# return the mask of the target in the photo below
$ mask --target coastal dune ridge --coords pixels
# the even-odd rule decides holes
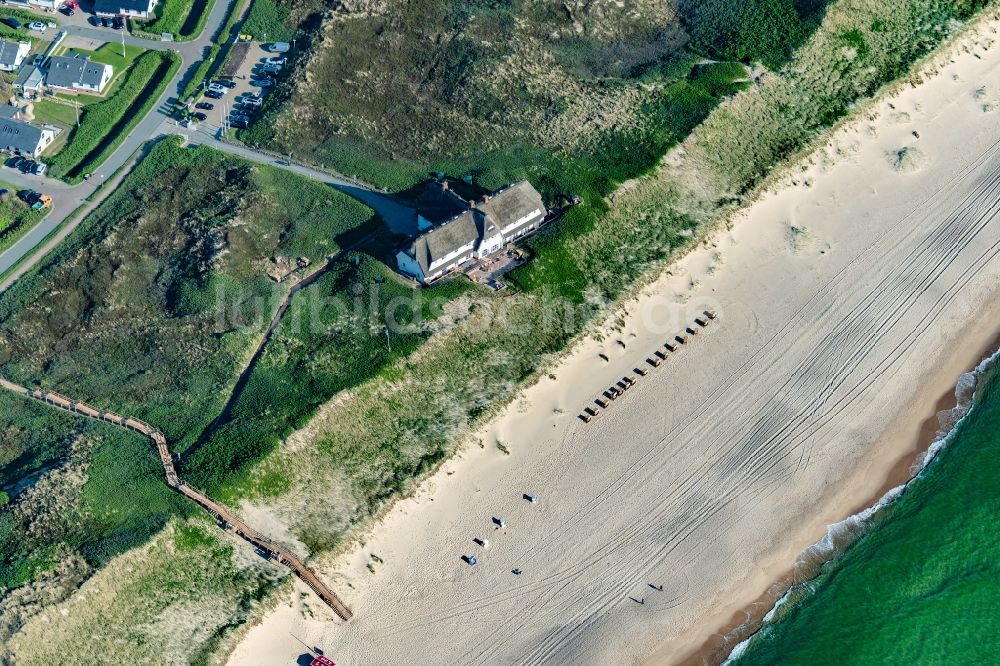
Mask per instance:
[[[484,664],[718,662],[730,651],[702,651],[707,641],[724,635],[814,543],[877,496],[899,461],[909,455],[925,418],[996,336],[1000,315],[1000,124],[976,97],[978,89],[1000,89],[1000,55],[997,48],[954,48],[953,57],[919,85],[901,90],[841,128],[799,169],[641,292],[599,335],[585,340],[476,436],[457,458],[447,461],[412,497],[398,502],[363,543],[316,566],[342,590],[356,617],[345,625],[303,608],[298,593],[251,629],[229,659],[232,664],[267,664],[301,654],[303,641],[349,663]],[[683,305],[717,302],[718,318],[654,369],[643,364],[669,340],[643,323],[644,302],[654,298]],[[576,415],[607,387],[642,365],[648,374],[586,425]],[[885,155],[916,144],[922,159],[898,170]],[[380,563],[375,574],[366,567],[376,552]],[[475,553],[476,567],[459,557]]]

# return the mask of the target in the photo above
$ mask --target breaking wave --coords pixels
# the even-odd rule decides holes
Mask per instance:
[[[781,607],[807,592],[808,585],[820,573],[820,569],[857,540],[870,525],[873,517],[882,509],[896,501],[917,478],[951,440],[959,425],[973,409],[976,399],[976,388],[983,374],[1000,361],[1000,348],[995,353],[983,360],[973,371],[961,374],[955,388],[956,407],[938,413],[939,429],[935,439],[922,454],[918,456],[910,470],[910,477],[908,481],[887,491],[875,504],[830,526],[822,539],[802,551],[795,565],[791,585],[762,619],[759,626],[747,637],[735,644],[723,662],[725,666],[740,658],[745,652],[753,638],[775,620]],[[743,626],[731,633],[747,629]]]

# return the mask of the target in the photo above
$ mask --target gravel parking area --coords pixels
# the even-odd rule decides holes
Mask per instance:
[[[200,110],[209,117],[204,125],[214,128],[220,127],[224,121],[227,113],[231,113],[239,101],[249,96],[265,96],[271,88],[263,88],[252,83],[259,75],[264,76],[260,71],[263,61],[268,57],[278,55],[265,50],[262,42],[250,42],[246,51],[242,53],[238,52],[233,55],[242,60],[237,64],[235,59],[230,61],[224,71],[232,74],[224,79],[232,83],[233,87],[228,89],[222,98],[216,99],[203,97],[198,101],[212,103],[214,108],[210,110]]]

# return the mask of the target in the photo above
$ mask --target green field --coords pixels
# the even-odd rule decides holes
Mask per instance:
[[[47,159],[50,165],[50,175],[72,183],[79,182],[101,164],[126,137],[128,133],[154,105],[181,62],[174,53],[149,51],[137,57],[123,74],[108,97],[104,98],[77,96],[77,102],[91,102],[82,108],[80,125],[71,130],[65,146],[55,155]],[[122,57],[102,49],[94,53],[106,58]],[[126,50],[126,61],[129,54]]]
[[[893,663],[984,664],[996,662],[996,636],[1000,621],[995,611],[1000,592],[1000,534],[995,527],[1000,500],[1000,376],[994,370],[992,379],[980,386],[978,404],[934,462],[897,502],[880,513],[870,531],[825,569],[817,579],[796,592],[796,600],[787,604],[777,620],[752,641],[739,664],[884,664]]]

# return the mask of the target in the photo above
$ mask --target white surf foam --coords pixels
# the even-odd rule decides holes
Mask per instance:
[[[808,579],[813,580],[822,565],[830,561],[855,541],[869,525],[872,518],[882,509],[896,501],[922,473],[952,438],[960,425],[974,409],[979,378],[1000,360],[1000,348],[994,353],[981,361],[974,371],[962,374],[955,386],[956,406],[945,414],[941,425],[943,430],[918,459],[911,470],[911,478],[905,483],[890,489],[874,505],[829,526],[824,537],[801,553],[796,564],[796,574],[802,569],[813,569]],[[759,627],[745,639],[736,644],[721,665],[727,666],[741,657],[746,651],[754,637],[773,622],[779,610],[803,583],[794,583],[777,601],[763,618]]]

